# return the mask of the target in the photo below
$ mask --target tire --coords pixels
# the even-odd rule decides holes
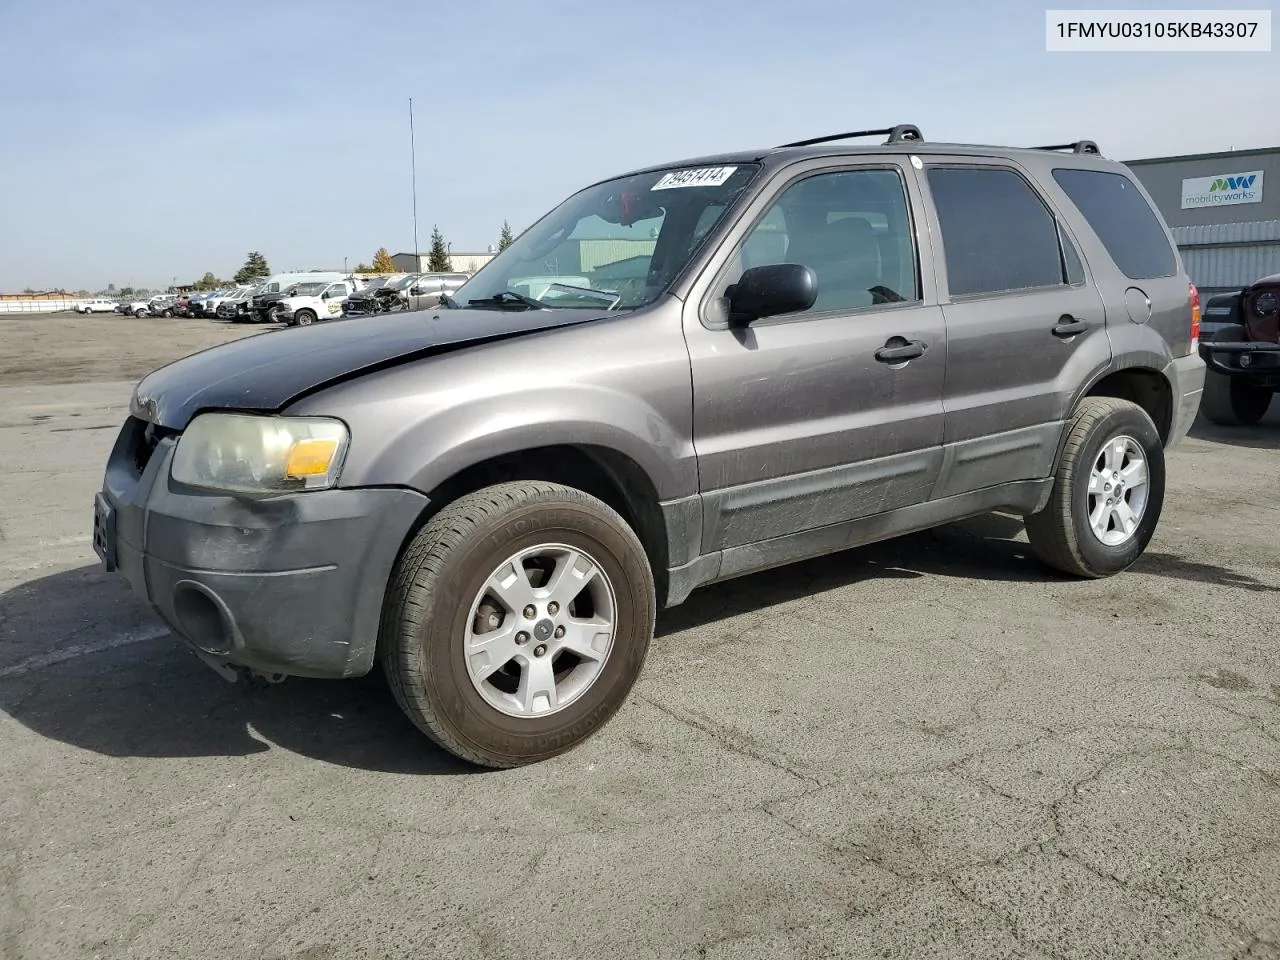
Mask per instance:
[[[141,309],[134,311],[134,316],[137,318],[142,318],[147,316],[147,311]]]
[[[1111,576],[1128,568],[1143,554],[1154,532],[1162,510],[1165,485],[1164,448],[1154,423],[1143,409],[1130,401],[1103,397],[1089,397],[1082,400],[1067,428],[1067,436],[1046,508],[1024,519],[1032,550],[1047,565],[1074,576],[1092,578]],[[1107,490],[1103,482],[1114,483],[1113,473],[1136,464],[1135,454],[1145,465],[1145,483],[1136,483],[1136,471],[1120,493],[1130,518],[1138,520],[1131,530],[1124,531],[1117,522],[1121,512],[1107,509],[1108,498],[1114,489]],[[1126,457],[1116,457],[1110,476],[1099,474],[1097,495],[1089,489],[1097,468],[1105,465],[1105,451],[1117,441],[1124,441]],[[1095,533],[1089,508],[1093,507],[1106,529]]]
[[[294,323],[299,326],[310,325],[315,321],[316,317],[315,313],[308,309],[303,309],[297,311],[294,315]]]
[[[410,720],[439,746],[479,767],[508,768],[545,760],[577,746],[598,731],[621,707],[639,675],[653,635],[656,602],[653,576],[642,545],[624,520],[603,502],[573,488],[545,482],[511,482],[492,486],[458,499],[430,520],[406,546],[388,585],[379,638],[379,655],[394,697]],[[534,620],[485,592],[486,582],[523,550],[556,552],[554,545],[581,551],[600,571],[560,612],[538,598]],[[582,658],[556,650],[559,624],[574,624],[567,616],[592,590],[590,614],[613,622],[612,642],[602,657]],[[463,656],[471,632],[483,638],[486,626],[505,627],[508,616],[514,631],[488,680],[472,678],[478,655]],[[557,698],[565,695],[565,703],[552,709],[551,699],[524,691],[521,682],[535,675],[527,664],[541,665]],[[520,716],[520,698],[533,707]],[[588,643],[596,647],[602,634],[595,634]],[[563,568],[558,560],[547,578]],[[552,677],[552,668],[568,672]]]
[[[1225,426],[1255,425],[1267,414],[1273,394],[1272,388],[1257,386],[1247,375],[1237,376],[1227,376],[1211,369],[1206,371],[1206,379],[1201,404],[1200,411],[1212,424]],[[1248,337],[1243,326],[1233,324],[1216,331],[1211,341],[1232,342],[1246,341]]]
[[[173,310],[169,309],[166,309],[162,311],[161,317],[166,318],[173,318],[175,314]]]

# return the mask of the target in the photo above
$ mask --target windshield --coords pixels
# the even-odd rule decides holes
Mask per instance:
[[[387,278],[376,278],[367,282],[363,288],[366,291],[371,291],[379,289],[386,285],[389,282]]]
[[[646,305],[657,299],[678,276],[726,210],[739,197],[759,168],[755,163],[658,171],[603,182],[575,194],[528,230],[452,295],[459,307],[490,307],[495,304],[593,309],[628,309]]]
[[[321,282],[310,282],[298,284],[290,288],[288,293],[293,296],[318,296],[329,284]]]

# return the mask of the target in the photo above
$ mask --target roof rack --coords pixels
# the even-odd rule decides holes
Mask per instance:
[[[1100,151],[1096,142],[1089,140],[1081,140],[1076,142],[1061,144],[1037,146],[1029,149],[1044,150],[1065,150],[1070,149],[1073,153],[1082,154],[1091,154],[1100,155]]]
[[[818,137],[779,145],[778,149],[792,147],[799,147],[840,140],[867,136],[888,135],[885,144],[909,141],[919,141],[923,139],[920,129],[916,125],[906,124],[900,124],[890,128],[865,130]]]

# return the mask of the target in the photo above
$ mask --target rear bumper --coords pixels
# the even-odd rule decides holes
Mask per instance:
[[[1210,371],[1226,376],[1244,376],[1255,377],[1280,374],[1280,343],[1245,341],[1224,341],[1220,342],[1202,342],[1199,347],[1200,356]]]
[[[1174,447],[1183,440],[1197,416],[1204,388],[1206,369],[1204,361],[1195,353],[1172,361],[1164,368],[1164,374],[1172,388],[1172,415],[1170,429],[1165,445],[1166,449]]]
[[[161,440],[140,473],[137,468],[138,439],[146,425],[131,419],[122,431],[107,467],[103,489],[95,501],[94,545],[106,569],[118,571],[177,635],[213,664],[248,668],[262,673],[328,678],[357,677],[372,669],[385,587],[401,546],[428,501],[418,492],[400,489],[315,490],[250,500],[182,488],[169,478],[174,439]]]

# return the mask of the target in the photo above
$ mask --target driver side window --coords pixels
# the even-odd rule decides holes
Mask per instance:
[[[817,299],[805,314],[853,310],[886,303],[918,301],[920,297],[914,243],[906,193],[900,174],[895,170],[871,169],[818,174],[800,180],[786,187],[739,246],[727,282],[736,282],[747,268],[794,262],[811,268],[817,279]]]

